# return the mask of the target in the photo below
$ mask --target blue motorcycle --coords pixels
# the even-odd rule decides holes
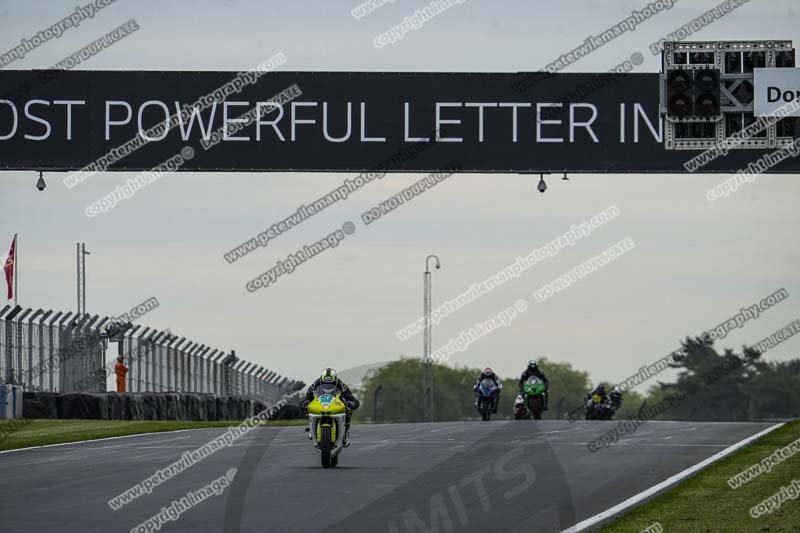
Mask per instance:
[[[476,401],[476,407],[481,416],[482,420],[489,421],[492,413],[496,413],[499,399],[499,389],[496,383],[492,379],[486,378],[481,380],[476,391],[477,398]]]

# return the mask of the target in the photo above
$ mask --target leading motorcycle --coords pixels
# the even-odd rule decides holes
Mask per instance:
[[[343,448],[343,438],[345,433],[346,409],[345,402],[337,392],[335,384],[321,383],[314,391],[314,399],[308,404],[308,415],[309,425],[306,429],[315,447],[321,453],[321,463],[324,468],[336,467]]]

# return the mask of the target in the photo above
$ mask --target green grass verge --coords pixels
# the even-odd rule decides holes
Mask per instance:
[[[182,421],[143,421],[97,420],[49,419],[30,419],[23,426],[7,435],[6,439],[2,438],[3,426],[20,421],[0,421],[0,451],[34,446],[91,440],[101,438],[187,429],[222,427],[239,425],[242,421],[214,421],[204,422]],[[268,426],[305,425],[306,420],[278,420],[261,423]]]
[[[795,533],[800,531],[800,499],[783,501],[779,509],[756,518],[751,518],[750,509],[792,483],[796,479],[800,480],[800,454],[795,455],[774,466],[770,472],[766,472],[733,490],[727,483],[728,479],[762,460],[777,450],[800,438],[800,421],[794,421],[768,434],[724,459],[701,471],[676,487],[624,515],[619,519],[602,529],[602,533],[621,533],[638,532],[656,523],[660,523],[664,532],[699,533],[727,533],[778,532]]]

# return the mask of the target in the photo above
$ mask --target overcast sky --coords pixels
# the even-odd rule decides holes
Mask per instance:
[[[589,372],[593,380],[620,380],[679,346],[680,338],[707,330],[781,287],[792,297],[726,338],[723,347],[754,343],[798,317],[800,246],[800,183],[797,175],[767,176],[712,204],[704,194],[728,175],[661,176],[580,175],[567,182],[551,179],[546,195],[536,192],[537,178],[517,175],[461,175],[452,177],[378,222],[365,227],[267,289],[248,294],[243,284],[302,246],[314,242],[423,176],[393,175],[373,183],[238,262],[228,265],[222,254],[325,193],[353,174],[181,173],[166,176],[102,216],[88,219],[83,209],[135,174],[107,172],[69,190],[61,182],[62,174],[46,174],[47,190],[38,193],[34,172],[4,172],[0,177],[0,247],[5,255],[14,233],[19,233],[20,302],[25,306],[69,310],[75,309],[75,242],[86,242],[88,251],[88,312],[113,316],[152,296],[162,304],[140,323],[174,332],[308,382],[325,365],[345,368],[422,352],[421,335],[401,343],[393,333],[421,315],[424,257],[436,252],[443,266],[433,274],[434,305],[454,296],[611,205],[622,214],[585,239],[447,318],[434,329],[434,349],[524,297],[531,306],[520,318],[480,339],[449,363],[493,367],[503,375],[518,375],[529,358],[544,356]],[[356,21],[350,12],[360,1],[191,1],[119,0],[56,41],[48,42],[8,68],[46,68],[133,17],[142,29],[78,67],[97,70],[247,70],[280,51],[288,58],[283,70],[384,71],[533,71],[647,4],[641,1],[468,1],[449,9],[394,45],[375,49],[372,39],[428,3],[421,0],[397,0]],[[654,41],[719,3],[712,0],[682,0],[671,9],[569,67],[566,72],[603,72],[640,50],[646,59],[636,72],[658,72],[658,60],[647,48]],[[753,0],[696,35],[697,39],[800,39],[796,0]],[[72,12],[79,1],[0,1],[1,52]],[[532,292],[627,236],[637,248],[543,303],[536,303]],[[800,338],[792,339],[767,354],[768,361],[799,356]]]

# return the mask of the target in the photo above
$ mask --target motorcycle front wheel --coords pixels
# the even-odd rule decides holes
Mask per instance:
[[[483,398],[479,398],[477,405],[477,410],[480,416],[482,421],[488,420],[489,412],[490,408],[488,406],[488,402]]]
[[[544,405],[542,396],[531,396],[528,402],[528,407],[529,411],[532,415],[535,420],[540,420]]]
[[[320,445],[321,457],[321,461],[323,468],[327,468],[334,466],[331,455],[332,450],[331,435],[331,427],[326,425],[321,428],[321,440]]]

